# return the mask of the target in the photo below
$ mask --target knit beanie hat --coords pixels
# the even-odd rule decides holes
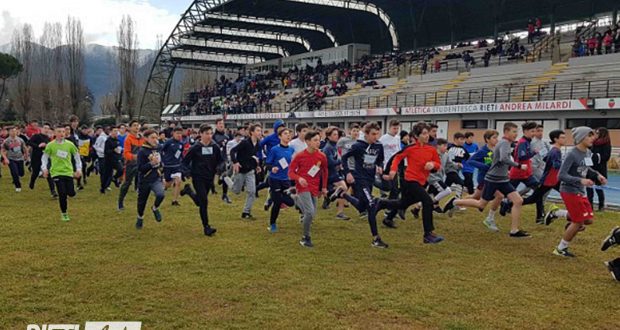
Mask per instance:
[[[579,126],[581,127],[576,127],[571,130],[574,141],[575,146],[576,145],[581,143],[591,132],[592,134],[594,130],[589,127],[585,126]]]

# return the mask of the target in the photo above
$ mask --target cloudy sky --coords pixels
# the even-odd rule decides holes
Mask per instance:
[[[79,18],[83,25],[86,42],[110,46],[116,44],[116,30],[124,14],[131,15],[136,22],[140,48],[155,49],[157,34],[161,35],[166,38],[179,20],[180,16],[187,8],[191,2],[190,0],[0,0],[0,45],[9,43],[14,29],[28,23],[32,25],[36,38],[40,36],[45,22],[60,22],[64,23],[69,15]]]

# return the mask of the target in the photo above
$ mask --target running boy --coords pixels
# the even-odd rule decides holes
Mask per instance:
[[[481,198],[484,187],[485,177],[492,164],[493,158],[493,152],[498,142],[499,132],[492,130],[486,130],[483,136],[486,144],[477,152],[471,156],[467,163],[474,168],[478,170],[477,183],[478,183],[474,193],[470,198],[477,200]],[[483,223],[490,231],[498,232],[499,230],[495,222],[495,215],[503,197],[500,196],[495,198],[491,205],[489,212]]]
[[[584,225],[589,225],[593,223],[594,214],[586,194],[585,188],[594,186],[596,184],[604,185],[608,182],[606,178],[591,168],[592,164],[592,152],[588,149],[592,146],[594,139],[594,132],[590,127],[580,126],[572,129],[572,134],[575,146],[572,150],[568,152],[564,161],[559,171],[560,189],[560,193],[563,201],[567,208],[566,215],[570,222],[560,242],[553,252],[556,255],[567,257],[576,257],[567,249],[570,243]],[[559,210],[554,213],[559,216]]]
[[[159,136],[157,132],[149,129],[144,132],[145,142],[139,150],[137,156],[138,184],[138,195],[137,210],[138,214],[136,224],[136,229],[142,229],[143,225],[144,212],[151,190],[155,195],[155,199],[154,204],[151,209],[157,222],[162,222],[162,216],[159,207],[163,201],[165,194],[162,179],[162,165],[161,156],[159,152]]]
[[[16,193],[17,192],[21,192],[21,182],[20,178],[24,176],[24,162],[28,160],[28,150],[25,141],[18,136],[18,131],[16,127],[8,128],[9,135],[2,144],[1,152],[5,163],[9,167]]]
[[[276,222],[282,205],[293,206],[294,202],[287,192],[291,186],[289,176],[289,166],[292,160],[294,151],[292,147],[289,146],[292,136],[291,130],[287,128],[282,128],[279,132],[279,145],[272,147],[267,157],[265,162],[271,173],[268,179],[269,189],[270,194],[273,205],[271,209],[270,222],[268,229],[272,234],[278,231]]]
[[[183,149],[183,144],[182,140],[183,136],[183,128],[179,127],[175,127],[172,132],[172,137],[165,142],[162,147],[163,166],[165,185],[166,188],[173,187],[173,195],[172,206],[180,206],[178,199],[180,192],[181,181],[182,177],[181,170],[181,165]]]
[[[459,199],[454,201],[454,205],[461,207],[465,206],[474,207],[483,210],[487,204],[500,196],[506,196],[512,203],[511,224],[510,237],[519,238],[530,237],[528,233],[519,229],[520,223],[520,216],[523,200],[516,190],[510,183],[508,173],[510,167],[518,167],[523,170],[527,170],[527,165],[517,163],[511,159],[511,143],[517,138],[517,125],[511,122],[504,123],[503,131],[504,135],[501,141],[497,145],[494,151],[492,164],[485,177],[485,181],[482,195],[480,200],[466,199]]]
[[[66,134],[64,125],[55,127],[55,140],[47,144],[43,152],[41,169],[45,178],[51,176],[56,186],[61,213],[61,220],[66,222],[70,220],[67,210],[67,196],[74,197],[75,193],[73,179],[81,177],[82,173],[81,171],[82,167],[80,156],[78,149],[74,144],[65,138]],[[73,168],[72,158],[75,162],[75,173]],[[51,161],[51,166],[48,172],[48,165],[50,159]]]
[[[188,194],[199,208],[200,217],[202,222],[204,235],[211,236],[216,233],[216,229],[211,227],[209,223],[208,212],[208,194],[213,184],[215,175],[222,172],[225,165],[225,159],[222,153],[221,147],[212,140],[213,131],[210,125],[204,124],[199,128],[200,139],[189,149],[182,162],[184,171],[191,177],[195,192],[187,184],[184,188],[182,194]]]
[[[137,164],[137,154],[145,139],[140,134],[140,123],[136,120],[132,120],[129,124],[129,134],[125,137],[123,149],[123,154],[125,161],[125,178],[120,190],[118,202],[118,210],[124,210],[124,201],[129,189],[135,178],[138,171]]]
[[[562,156],[561,149],[565,144],[566,137],[563,130],[553,130],[549,135],[553,145],[551,150],[547,152],[543,162],[544,169],[540,177],[541,183],[530,196],[524,199],[523,205],[536,204],[536,224],[550,224],[553,218],[554,211],[558,210],[557,207],[550,212],[548,217],[545,216],[544,207],[544,201],[549,192],[553,189],[559,191],[559,182],[558,175],[562,162]]]
[[[296,193],[296,205],[301,209],[303,216],[303,236],[299,243],[303,246],[309,248],[313,247],[310,234],[311,225],[317,209],[317,198],[321,195],[325,196],[327,193],[327,181],[328,177],[327,162],[325,155],[319,150],[320,146],[320,136],[318,132],[314,131],[309,131],[304,137],[307,148],[295,156],[292,160],[289,170],[288,175],[290,179],[295,181]]]
[[[364,140],[360,139],[354,144],[349,152],[343,155],[341,160],[346,176],[346,180],[353,188],[354,196],[347,195],[343,189],[339,189],[332,195],[332,199],[339,198],[343,198],[350,202],[359,212],[367,212],[369,224],[373,238],[372,247],[385,248],[389,246],[383,241],[379,235],[376,220],[376,210],[374,210],[374,199],[372,195],[372,191],[376,174],[382,175],[384,158],[383,147],[378,141],[380,130],[379,125],[375,122],[369,122],[364,127]],[[354,164],[354,168],[349,167],[351,158]]]

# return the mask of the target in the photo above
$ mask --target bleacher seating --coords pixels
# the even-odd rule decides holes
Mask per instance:
[[[464,45],[458,48],[442,50],[432,48],[418,51],[384,55],[366,58],[363,63],[352,66],[334,66],[329,71],[322,70],[320,81],[304,79],[311,82],[298,88],[297,84],[284,84],[280,81],[275,81],[267,92],[272,94],[269,100],[253,111],[262,112],[268,111],[277,112],[348,109],[381,108],[385,107],[447,105],[470,103],[513,102],[559,99],[573,99],[583,97],[607,97],[611,95],[620,95],[620,66],[620,54],[616,54],[569,59],[561,54],[571,55],[574,40],[595,33],[597,28],[592,22],[578,30],[549,35],[543,34],[533,44],[525,44],[523,40],[505,38],[502,52],[490,57],[487,67],[482,59],[485,53],[497,53],[497,45],[493,43],[479,47],[475,45]],[[474,58],[475,64],[466,65],[461,55],[467,52]],[[332,89],[331,82],[336,82],[346,90],[345,94],[337,93]],[[275,75],[279,80],[289,76],[283,73]],[[442,64],[438,71],[434,66],[437,60]],[[426,73],[421,67],[426,61]],[[513,51],[505,51],[509,46]]]

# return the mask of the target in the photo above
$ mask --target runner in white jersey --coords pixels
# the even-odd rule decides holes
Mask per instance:
[[[298,123],[295,128],[297,137],[290,142],[289,145],[294,151],[294,155],[295,155],[301,152],[307,148],[307,145],[303,138],[307,132],[308,132],[309,128],[308,124],[304,123]]]
[[[401,150],[400,127],[400,122],[397,120],[390,120],[389,125],[387,133],[382,136],[378,141],[383,145],[384,155],[384,159],[387,160],[391,159],[397,152]]]

